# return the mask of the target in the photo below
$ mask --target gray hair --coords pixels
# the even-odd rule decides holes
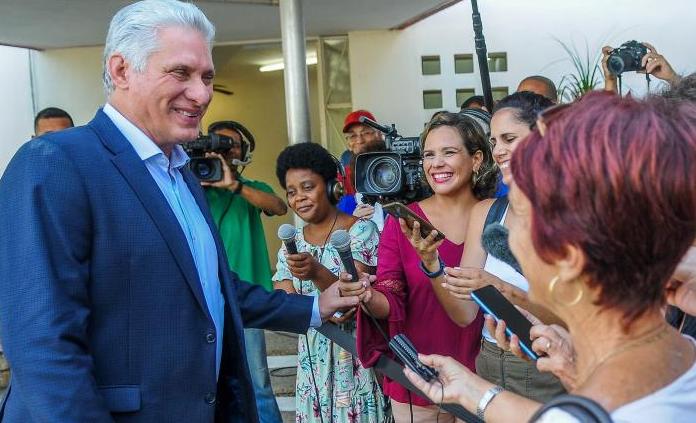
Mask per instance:
[[[114,85],[108,70],[108,60],[116,52],[120,53],[138,73],[143,71],[150,56],[158,47],[158,30],[168,27],[183,27],[195,29],[201,33],[211,46],[215,33],[215,28],[199,8],[193,4],[175,0],[143,0],[124,7],[115,14],[111,21],[107,35],[103,58],[103,83],[107,96],[113,92]]]

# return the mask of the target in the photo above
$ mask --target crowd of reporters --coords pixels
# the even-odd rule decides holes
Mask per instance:
[[[361,303],[356,312],[357,357],[352,358],[359,367],[372,367],[382,354],[392,355],[382,330],[390,337],[404,333],[413,343],[423,363],[438,370],[439,378],[426,382],[419,374],[405,369],[408,379],[429,397],[424,399],[386,377],[379,386],[390,401],[394,421],[455,421],[456,417],[441,410],[440,403],[457,403],[488,421],[586,421],[604,416],[619,421],[692,421],[694,417],[693,393],[696,388],[696,346],[692,337],[696,294],[696,133],[695,74],[681,79],[653,46],[646,44],[648,52],[641,60],[646,72],[670,84],[665,92],[642,99],[617,96],[616,79],[605,66],[612,49],[604,47],[605,92],[590,93],[572,103],[556,105],[556,89],[548,79],[537,76],[523,80],[519,91],[496,102],[489,125],[468,111],[484,108],[481,99],[471,98],[460,113],[436,112],[421,135],[423,173],[432,195],[407,205],[411,211],[437,229],[425,237],[417,223],[387,215],[377,246],[366,247],[356,236],[366,231],[356,229],[382,210],[361,203],[346,210],[356,216],[328,219],[307,248],[329,254],[332,245],[322,242],[339,220],[355,239],[354,258],[364,272],[358,282],[342,273],[339,282],[343,296],[359,296]],[[507,335],[505,322],[484,314],[471,298],[471,291],[491,284],[532,321],[531,344],[539,359],[532,362],[522,348],[516,335]],[[492,222],[510,229],[510,251],[519,264],[498,259],[482,248],[481,235]],[[374,142],[373,148],[385,148],[375,130],[355,122],[357,132],[348,134],[348,174],[357,154],[364,152],[364,141]],[[286,194],[298,205],[312,196],[296,188]],[[310,275],[292,271],[292,277],[312,282],[311,289],[324,289]],[[564,398],[591,400],[579,409],[563,405]],[[279,173],[286,155],[298,147],[294,145],[280,155]],[[326,266],[336,280],[341,266]],[[320,170],[306,164],[309,174],[321,175]],[[314,232],[311,222],[298,213],[308,224],[304,231]],[[329,184],[331,175],[315,178]],[[286,253],[280,249],[279,265]],[[376,415],[359,421],[375,421]]]

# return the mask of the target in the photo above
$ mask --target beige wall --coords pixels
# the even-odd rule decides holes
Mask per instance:
[[[237,120],[252,132],[257,142],[252,164],[243,172],[246,177],[263,181],[271,185],[276,193],[284,199],[285,195],[277,180],[275,173],[276,156],[288,145],[283,75],[283,71],[260,73],[255,65],[233,68],[217,68],[216,83],[223,84],[235,93],[231,96],[216,93],[204,120],[204,127],[217,120]],[[280,245],[277,235],[278,226],[283,223],[291,223],[292,210],[284,217],[262,217],[270,254],[271,264],[275,265],[275,255]],[[318,143],[320,134],[318,115],[316,67],[310,67],[309,78],[312,135]]]

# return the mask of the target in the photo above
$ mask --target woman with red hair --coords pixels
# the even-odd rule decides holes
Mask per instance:
[[[642,101],[593,92],[572,106],[543,113],[539,127],[516,150],[511,163],[513,178],[510,194],[511,211],[519,218],[510,228],[510,246],[528,280],[530,300],[549,309],[567,324],[575,353],[576,380],[570,392],[594,401],[610,412],[613,421],[696,422],[696,341],[666,324],[662,311],[670,277],[696,236],[696,105],[657,98]],[[568,408],[543,408],[541,404],[503,390],[479,377],[452,359],[440,356],[421,356],[422,361],[440,371],[438,382],[427,383],[408,370],[407,376],[436,402],[457,402],[484,417],[487,422],[534,421],[579,421]],[[536,339],[532,348],[540,355],[557,346]]]

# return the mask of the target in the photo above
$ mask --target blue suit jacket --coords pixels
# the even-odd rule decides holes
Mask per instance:
[[[0,336],[14,375],[1,413],[5,422],[58,421],[65,422],[119,421],[138,422],[176,422],[257,421],[255,403],[244,352],[242,326],[306,332],[311,318],[312,298],[270,292],[240,281],[228,268],[226,256],[197,180],[187,170],[183,174],[214,235],[219,259],[219,276],[226,301],[225,334],[216,334],[185,237],[165,198],[132,147],[101,109],[88,125],[37,138],[24,145],[14,157],[0,181]],[[223,335],[223,356],[218,379],[215,368],[215,338]]]

